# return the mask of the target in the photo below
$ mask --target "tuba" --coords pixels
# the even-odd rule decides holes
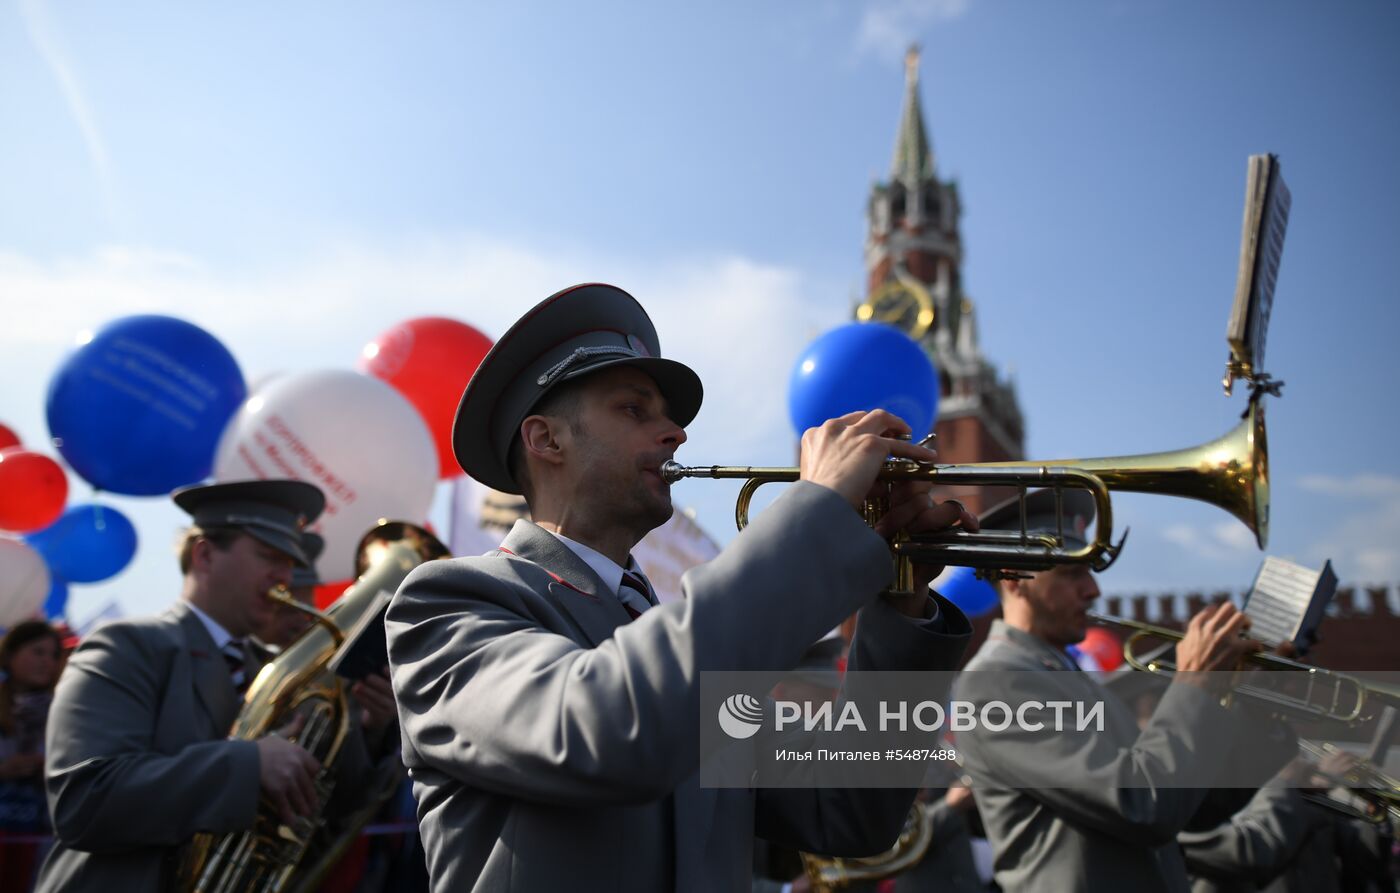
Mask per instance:
[[[447,551],[428,532],[416,527],[412,535],[389,543],[381,558],[324,612],[297,602],[282,585],[267,593],[272,600],[311,616],[316,624],[263,668],[250,686],[242,709],[230,733],[235,739],[256,740],[304,716],[301,731],[290,739],[307,749],[322,765],[315,782],[318,806],[314,814],[287,825],[267,803],[260,806],[253,829],[238,832],[196,835],[183,857],[179,888],[194,893],[234,893],[238,891],[266,892],[313,888],[374,811],[368,808],[354,810],[344,828],[330,831],[325,808],[335,791],[336,769],[351,728],[348,684],[331,669],[331,661],[340,653],[350,631],[371,620],[414,567]],[[436,544],[438,555],[420,545],[427,539]],[[377,789],[371,799],[383,794]]]

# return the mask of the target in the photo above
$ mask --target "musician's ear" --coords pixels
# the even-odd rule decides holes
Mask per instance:
[[[530,460],[556,465],[563,463],[563,444],[567,441],[570,430],[566,421],[559,416],[531,415],[521,422],[520,437],[523,457]]]
[[[1011,597],[1026,597],[1026,583],[1030,578],[1029,574],[1007,571],[999,571],[994,573],[992,580],[999,593],[1000,599],[1004,602]]]
[[[198,573],[207,572],[214,547],[210,541],[201,537],[194,540],[191,546],[189,566],[190,570]]]

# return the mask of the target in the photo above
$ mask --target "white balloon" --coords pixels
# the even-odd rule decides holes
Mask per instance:
[[[353,577],[354,550],[363,534],[383,519],[404,520],[422,524],[429,510],[437,481],[438,462],[432,437],[417,410],[393,388],[378,379],[347,370],[279,374],[249,396],[224,432],[215,461],[214,477],[217,482],[252,479],[295,478],[316,484],[326,494],[327,508],[318,521],[307,528],[325,537],[326,547],[317,562],[318,573],[327,583]]]
[[[19,622],[39,616],[51,585],[51,578],[45,560],[33,547],[21,540],[0,537],[0,628],[8,628]]]

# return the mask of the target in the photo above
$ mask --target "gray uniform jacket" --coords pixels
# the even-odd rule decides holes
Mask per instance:
[[[1313,871],[1311,878],[1294,885],[1284,882],[1270,885],[1268,889],[1305,891],[1319,893],[1337,889],[1336,871],[1331,862],[1334,855],[1330,836],[1325,833],[1331,820],[1322,810],[1303,799],[1302,792],[1276,780],[1259,789],[1246,807],[1219,826],[1208,830],[1183,833],[1178,837],[1193,877],[1192,893],[1226,893],[1261,890],[1290,868],[1312,868],[1312,860],[1301,858],[1305,845],[1315,837],[1325,837],[1321,872]]]
[[[240,705],[224,659],[198,617],[182,602],[157,617],[110,622],[86,637],[71,658],[58,685],[47,734],[46,781],[56,839],[37,884],[37,891],[161,891],[180,846],[198,831],[225,832],[252,827],[259,796],[259,757],[254,742],[225,740]]]
[[[485,556],[424,564],[404,580],[386,620],[394,687],[434,891],[747,891],[750,886],[754,834],[788,846],[836,854],[872,854],[888,848],[903,825],[913,790],[703,789],[699,786],[699,673],[712,670],[783,670],[795,666],[806,647],[863,605],[851,669],[951,669],[961,656],[971,629],[958,609],[940,599],[940,623],[917,624],[872,597],[892,579],[888,547],[838,495],[824,487],[797,482],[713,561],[686,574],[686,600],[649,609],[634,622],[591,570],[554,536],[527,522],[518,522],[499,549]]]
[[[1187,891],[1187,874],[1175,838],[1196,811],[1207,791],[1179,786],[1182,773],[1220,765],[1234,735],[1231,714],[1195,686],[1171,684],[1148,725],[1141,734],[1130,711],[1089,675],[1067,668],[1064,657],[1041,640],[998,621],[956,685],[956,697],[981,704],[991,700],[1104,700],[1105,730],[1044,732],[974,730],[957,733],[957,746],[972,777],[978,807],[995,853],[995,879],[1004,891]]]

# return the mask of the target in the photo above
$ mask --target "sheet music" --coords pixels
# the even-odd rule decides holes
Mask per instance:
[[[1234,300],[1227,330],[1231,354],[1223,384],[1228,395],[1234,379],[1243,377],[1252,382],[1260,375],[1265,375],[1264,360],[1268,326],[1291,204],[1291,194],[1283,180],[1277,157],[1273,155],[1256,155],[1249,158],[1239,267]]]
[[[1265,558],[1244,611],[1251,617],[1250,637],[1274,646],[1281,641],[1293,641],[1297,636],[1317,588],[1320,573],[1272,556]]]
[[[1259,251],[1253,285],[1255,313],[1249,324],[1252,360],[1256,372],[1263,370],[1266,338],[1291,203],[1291,195],[1275,165],[1261,229]]]

